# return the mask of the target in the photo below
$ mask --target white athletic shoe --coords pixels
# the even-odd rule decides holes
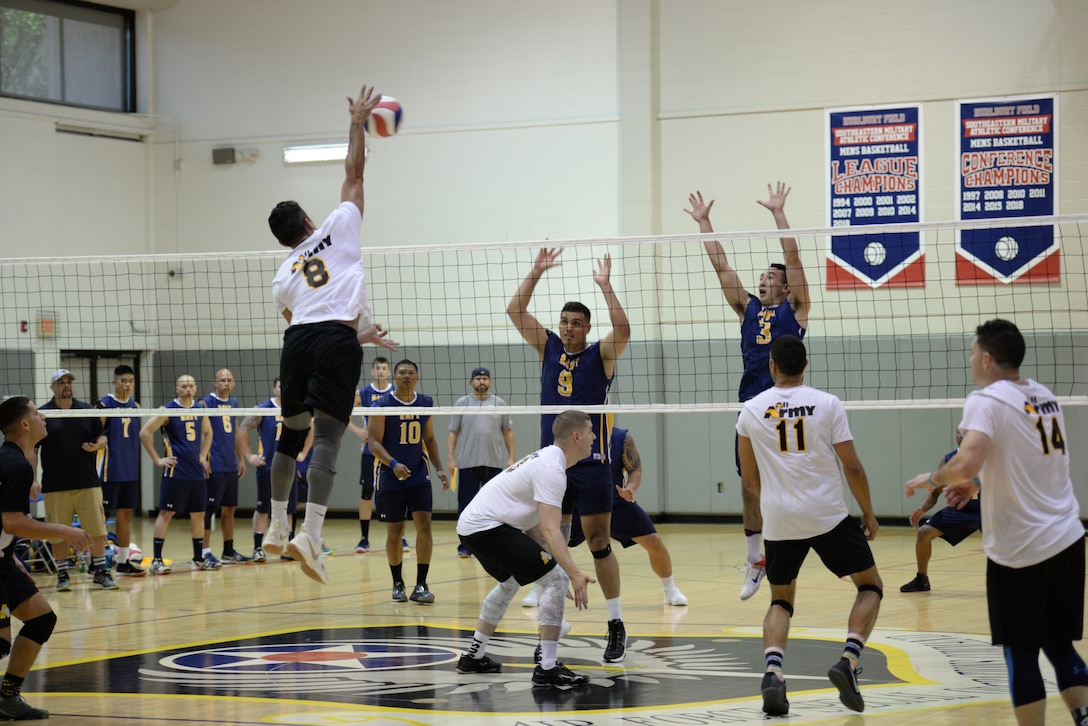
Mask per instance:
[[[289,533],[277,519],[272,517],[268,531],[265,533],[261,548],[267,553],[274,555],[283,555],[287,547],[289,537]]]
[[[286,545],[289,556],[299,561],[303,573],[312,579],[322,584],[328,584],[328,577],[320,543],[315,544],[306,532],[300,532]]]
[[[537,607],[539,604],[539,599],[543,588],[538,584],[534,584],[529,593],[522,599],[522,607]]]
[[[746,566],[745,577],[740,594],[740,599],[743,601],[752,597],[758,590],[766,574],[766,557],[761,557],[759,561],[755,563],[751,563]]]
[[[664,601],[664,605],[679,606],[684,606],[688,605],[688,598],[676,587],[674,586],[663,591]]]

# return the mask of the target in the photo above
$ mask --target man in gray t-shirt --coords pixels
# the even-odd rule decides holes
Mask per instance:
[[[484,415],[453,415],[449,425],[447,466],[455,475],[459,515],[484,484],[515,461],[515,441],[511,418],[508,414],[496,413]],[[490,394],[491,376],[488,368],[478,367],[471,372],[470,381],[473,393],[460,398],[454,406],[473,407],[494,407],[507,406],[503,399]],[[458,546],[458,555],[464,559],[471,554],[462,544]]]

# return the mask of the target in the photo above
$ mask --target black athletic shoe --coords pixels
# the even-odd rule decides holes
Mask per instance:
[[[760,685],[763,698],[763,711],[769,715],[779,716],[788,714],[789,704],[786,695],[787,691],[785,682],[772,672],[766,672]]]
[[[900,587],[900,591],[904,593],[917,592],[927,592],[931,590],[930,582],[928,576],[924,574],[918,573],[915,578],[906,584]]]
[[[828,672],[828,677],[839,692],[840,701],[848,708],[858,712],[864,712],[864,702],[857,683],[857,674],[859,670],[851,668],[849,660],[842,657]]]
[[[626,653],[627,636],[623,622],[619,619],[608,620],[608,633],[607,644],[604,652],[603,659],[606,662],[620,662],[624,660]]]
[[[119,562],[116,566],[116,572],[120,575],[124,575],[132,577],[138,577],[146,575],[146,571],[131,561],[127,562]]]
[[[0,719],[12,721],[29,720],[39,720],[48,719],[50,715],[48,711],[32,707],[21,695],[9,696],[11,697],[0,698]]]
[[[546,670],[539,665],[535,667],[532,678],[533,686],[559,687],[580,686],[588,684],[590,679],[588,675],[577,674],[571,671],[561,662],[557,662],[554,668]]]
[[[458,673],[468,674],[471,673],[500,673],[502,664],[486,656],[476,660],[467,654],[462,654],[458,662],[456,669]]]
[[[410,601],[422,604],[433,604],[435,600],[435,596],[430,592],[428,586],[424,583],[416,584],[410,597]]]
[[[408,602],[408,597],[403,584],[395,584],[392,591],[391,600],[394,602]]]

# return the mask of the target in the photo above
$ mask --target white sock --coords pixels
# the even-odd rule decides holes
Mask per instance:
[[[606,603],[608,610],[608,619],[611,620],[622,619],[620,597],[615,597],[617,598],[606,599]]]
[[[480,631],[475,631],[470,646],[466,653],[472,658],[478,660],[484,657],[490,637],[481,633]]]
[[[675,588],[673,576],[668,576],[670,577],[661,578],[662,587],[663,591],[668,591]]]
[[[212,554],[212,553],[211,549],[209,547],[205,547],[202,549],[202,553],[205,557],[206,560],[208,556]]]
[[[118,547],[118,562],[123,563],[127,563],[129,560],[130,552],[130,548],[127,546],[123,547]]]
[[[548,641],[540,640],[541,652],[541,660],[540,667],[545,670],[549,670],[555,668],[557,664],[557,641]]]
[[[287,501],[279,502],[273,499],[271,502],[271,516],[272,520],[281,524],[285,530],[290,531],[287,512]]]
[[[751,535],[746,535],[746,540],[747,562],[752,565],[757,562],[762,558],[761,547],[761,533],[756,533]]]
[[[309,501],[306,506],[306,512],[304,521],[301,529],[307,534],[319,548],[322,540],[321,533],[327,510],[327,506],[316,504]]]

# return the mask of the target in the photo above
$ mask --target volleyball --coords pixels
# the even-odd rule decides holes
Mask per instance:
[[[396,134],[402,119],[403,110],[398,100],[390,96],[382,95],[381,99],[368,118],[365,125],[366,132],[371,136],[388,137]]]

